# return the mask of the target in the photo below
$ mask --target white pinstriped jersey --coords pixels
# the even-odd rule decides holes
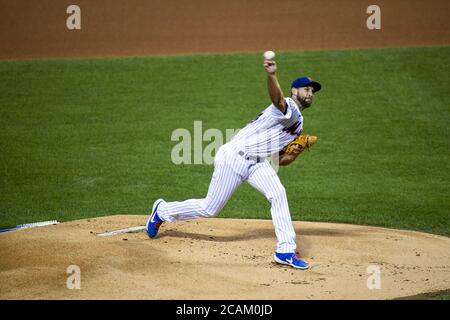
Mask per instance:
[[[246,153],[253,156],[266,157],[278,152],[291,142],[296,136],[300,135],[303,129],[303,117],[296,103],[290,98],[285,98],[286,104],[285,114],[278,109],[273,103],[269,106],[255,119],[250,122],[236,134],[230,142]]]
[[[190,199],[184,201],[164,202],[158,207],[158,215],[165,221],[189,220],[202,217],[211,217],[219,213],[239,186],[245,181],[262,193],[271,204],[271,215],[277,239],[276,253],[296,253],[296,235],[292,223],[286,193],[280,179],[269,161],[255,161],[246,157],[248,156],[267,157],[279,151],[301,133],[303,128],[303,118],[299,109],[291,98],[285,98],[287,107],[285,114],[272,104],[268,107],[255,119],[238,132],[232,140],[219,148],[214,161],[214,171],[206,198]]]

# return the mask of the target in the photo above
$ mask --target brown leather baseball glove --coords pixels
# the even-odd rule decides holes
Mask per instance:
[[[284,148],[283,151],[288,154],[294,154],[293,148],[294,150],[295,146],[296,145],[297,145],[297,149],[300,149],[300,152],[297,153],[299,154],[317,142],[317,136],[305,135],[299,135]]]

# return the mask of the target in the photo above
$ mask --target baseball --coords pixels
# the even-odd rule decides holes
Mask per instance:
[[[271,51],[266,51],[263,56],[264,56],[265,59],[270,60],[274,59],[275,57],[275,52]]]

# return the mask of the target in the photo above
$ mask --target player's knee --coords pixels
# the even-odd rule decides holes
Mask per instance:
[[[268,199],[271,203],[275,201],[281,201],[287,199],[286,191],[284,187],[284,186],[281,185],[273,191],[268,195]]]
[[[204,213],[205,217],[212,217],[216,215],[221,211],[221,207],[213,206],[209,204],[210,205],[205,205],[204,209]]]
[[[212,217],[218,214],[220,210],[210,209],[209,209],[205,211],[207,217]]]

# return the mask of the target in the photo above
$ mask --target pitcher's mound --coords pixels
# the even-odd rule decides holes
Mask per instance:
[[[272,222],[267,220],[206,219],[163,224],[157,239],[149,239],[144,231],[100,237],[99,233],[123,228],[146,225],[147,217],[124,215],[68,222],[57,225],[9,232],[0,235],[0,299],[276,299],[386,299],[442,290],[450,289],[450,238],[423,233],[344,224],[295,222],[299,255],[310,263],[311,269],[304,271],[274,264],[272,257],[276,242]],[[76,273],[66,273],[71,265],[78,266],[80,271],[80,289],[67,289],[77,285]]]

